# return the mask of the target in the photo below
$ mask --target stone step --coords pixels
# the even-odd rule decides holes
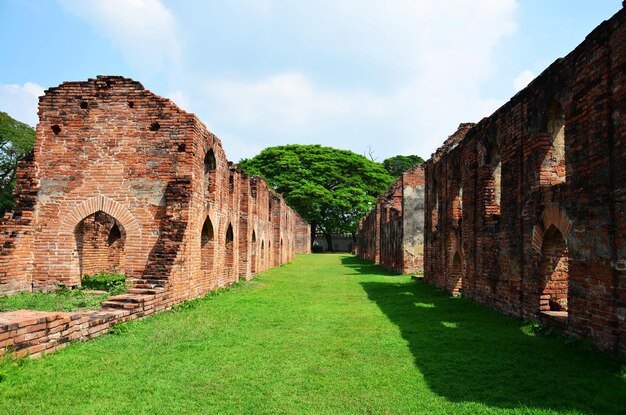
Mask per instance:
[[[102,303],[103,308],[110,308],[119,309],[132,310],[141,307],[141,303],[125,302],[119,301],[115,301],[107,300]]]
[[[136,303],[142,303],[154,299],[153,295],[138,294],[134,294],[122,294],[114,296],[108,297],[107,301],[125,302]]]
[[[148,295],[154,295],[159,294],[163,292],[163,288],[132,288],[127,291],[129,294]]]
[[[132,288],[151,289],[163,289],[162,284],[161,286],[159,282],[157,282],[150,280],[134,280],[132,286],[134,287]]]
[[[162,288],[157,286],[159,285],[152,283],[137,283],[137,282],[133,284],[134,289],[135,288],[146,289],[155,289]]]

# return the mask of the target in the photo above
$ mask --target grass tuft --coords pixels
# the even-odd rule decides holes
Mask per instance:
[[[89,275],[85,275],[82,280],[81,283],[82,288],[93,290],[103,290],[108,292],[113,295],[121,294],[126,291],[126,277],[122,274],[100,273],[99,274]]]

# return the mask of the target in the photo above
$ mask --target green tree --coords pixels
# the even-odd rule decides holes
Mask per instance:
[[[386,169],[389,174],[395,178],[399,177],[404,172],[409,170],[415,166],[424,163],[424,160],[420,157],[416,155],[405,156],[403,155],[398,155],[393,157],[388,158],[383,161],[384,168]]]
[[[332,233],[350,233],[355,237],[359,219],[372,208],[378,195],[385,191],[393,180],[385,170],[381,164],[347,150],[341,150],[319,145],[288,145],[267,148],[253,158],[241,160],[239,164],[248,174],[264,176],[271,187],[282,194],[288,204],[305,220],[311,224],[312,243],[316,232],[323,233],[328,243],[329,249],[332,250]]]
[[[23,123],[12,118],[4,112],[0,112],[0,217],[14,206],[13,191],[16,182],[15,177],[17,163],[21,159],[33,148],[35,140],[35,132],[33,128]]]

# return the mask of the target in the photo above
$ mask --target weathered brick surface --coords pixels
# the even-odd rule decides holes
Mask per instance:
[[[68,82],[47,91],[40,100],[35,153],[18,166],[17,207],[0,222],[0,293],[53,289],[62,284],[70,287],[79,285],[83,275],[99,272],[123,272],[135,290],[106,302],[103,321],[86,332],[80,327],[72,336],[85,339],[106,330],[114,321],[146,315],[251,276],[268,268],[291,260],[296,252],[309,252],[309,227],[260,177],[249,177],[227,160],[220,141],[193,115],[181,110],[170,101],[145,90],[140,83],[121,77],[100,77],[83,82]]]
[[[385,193],[378,198],[375,206],[372,211],[360,222],[358,236],[358,254],[363,258],[376,262],[387,268],[402,273],[419,273],[423,271],[423,249],[424,181],[424,172],[422,166],[417,166],[404,174],[393,183]]]
[[[424,224],[425,280],[452,292],[471,298],[513,315],[540,320],[560,328],[567,333],[589,338],[599,347],[626,353],[626,192],[626,91],[626,11],[623,9],[588,35],[584,42],[564,58],[557,60],[526,88],[490,116],[475,124],[463,124],[424,165],[426,189]],[[384,262],[386,216],[376,210],[363,223],[360,249],[363,257]],[[406,205],[401,214],[407,216]],[[372,243],[380,237],[380,245]]]

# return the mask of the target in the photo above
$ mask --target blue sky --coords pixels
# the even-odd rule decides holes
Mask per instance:
[[[426,159],[461,122],[475,122],[492,113],[557,58],[569,53],[592,29],[621,9],[621,0],[319,0],[315,1],[247,0],[214,1],[210,0],[0,0],[0,110],[34,126],[36,122],[37,97],[44,89],[68,81],[82,80],[102,74],[121,75],[140,81],[147,88],[194,113],[220,138],[231,161],[253,156],[267,146],[295,143],[318,143],[372,155],[379,160],[398,154],[418,154]]]

